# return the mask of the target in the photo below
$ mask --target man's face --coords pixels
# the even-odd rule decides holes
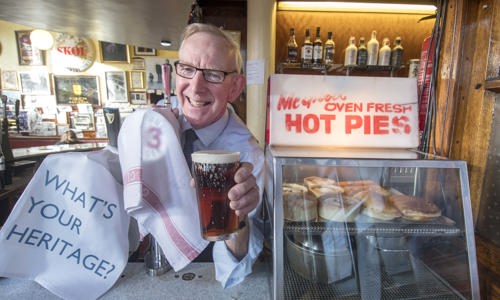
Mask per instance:
[[[206,81],[201,71],[197,71],[192,79],[189,79],[176,75],[176,92],[182,111],[186,118],[194,128],[203,128],[215,122],[224,114],[227,104],[235,100],[240,94],[244,86],[244,78],[241,74],[234,73],[226,75],[223,83],[213,83]],[[237,71],[235,66],[234,57],[229,55],[223,39],[204,32],[200,32],[192,35],[185,40],[182,48],[179,53],[179,61],[197,68],[219,70],[229,72]]]

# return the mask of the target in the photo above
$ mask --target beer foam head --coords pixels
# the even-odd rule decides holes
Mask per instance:
[[[195,162],[201,163],[220,164],[224,164],[228,163],[237,162],[240,160],[240,153],[235,151],[217,150],[206,150],[202,151],[192,152],[192,161]]]

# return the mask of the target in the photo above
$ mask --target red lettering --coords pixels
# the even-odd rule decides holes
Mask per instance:
[[[304,131],[307,133],[314,133],[318,132],[320,124],[319,119],[316,115],[312,114],[308,114],[304,116],[303,125]]]
[[[346,115],[345,120],[345,130],[346,134],[351,134],[354,129],[358,129],[362,127],[363,123],[361,116],[355,115]]]
[[[300,99],[296,97],[288,97],[286,98],[282,96],[280,96],[277,107],[278,111],[283,110],[287,110],[296,109],[298,108],[300,103]]]
[[[374,130],[373,133],[377,135],[379,135],[388,134],[389,132],[388,128],[389,124],[388,116],[382,115],[380,116],[373,116],[373,126]]]
[[[311,107],[311,104],[315,102],[315,100],[310,98],[308,99],[302,99],[301,103],[304,107],[309,108]]]
[[[406,116],[402,116],[400,117],[393,117],[391,122],[393,126],[392,131],[393,133],[398,134],[402,134],[402,133],[406,134],[410,134],[411,132],[411,126],[407,123],[409,123],[409,118]]]
[[[380,135],[389,133],[388,127],[389,123],[388,117],[384,115],[375,116],[367,115],[362,116],[356,115],[347,115],[346,118],[346,122],[345,126],[346,130],[346,134],[351,134],[354,130],[359,129],[363,129],[363,133],[366,135],[373,134]]]
[[[85,51],[84,47],[59,47],[58,46],[57,51],[65,55],[79,56],[83,56],[85,55]]]
[[[369,115],[367,115],[363,117],[364,127],[363,125],[364,129],[364,134],[370,134],[371,132],[371,127],[370,118],[371,116]]]
[[[324,133],[332,133],[333,129],[333,122],[337,117],[333,115],[320,114],[322,115],[308,114],[304,115],[298,114],[293,115],[291,114],[285,114],[285,127],[288,132],[292,132],[301,133],[303,129],[303,131],[310,134],[313,134],[318,132],[324,128]]]
[[[302,115],[300,114],[295,114],[296,118],[294,120],[292,114],[286,114],[285,117],[285,126],[287,131],[290,132],[291,132],[293,127],[295,127],[295,132],[300,133],[302,130],[301,126],[302,124]]]
[[[336,115],[329,115],[321,114],[320,117],[321,120],[324,121],[325,127],[325,133],[330,134],[328,133],[332,133],[332,124],[335,119],[336,119]]]
[[[376,103],[370,102],[368,103],[367,104],[367,112],[370,112],[373,108],[375,104]]]

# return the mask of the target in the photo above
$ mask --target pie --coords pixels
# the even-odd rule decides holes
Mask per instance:
[[[283,203],[283,208],[284,218],[291,221],[309,221],[317,219],[317,199],[308,193],[308,189],[304,186],[299,184],[293,183],[285,183],[282,185]]]
[[[428,221],[441,216],[441,209],[435,204],[431,201],[422,197],[410,196],[402,194],[396,194],[388,197],[389,201],[402,213],[403,218],[410,220],[419,221]]]

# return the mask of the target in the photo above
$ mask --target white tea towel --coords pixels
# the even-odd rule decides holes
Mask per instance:
[[[126,266],[128,258],[128,229],[130,217],[124,211],[120,170],[117,154],[105,149],[100,151],[57,154],[51,155],[44,159],[19,199],[8,219],[0,231],[0,276],[23,278],[35,281],[56,295],[65,299],[96,299],[113,286]]]
[[[199,217],[195,189],[190,185],[191,175],[184,158],[179,139],[179,125],[172,112],[165,110],[160,112],[150,109],[143,109],[135,112],[128,116],[123,122],[118,139],[118,149],[123,177],[125,208],[128,214],[136,219],[143,234],[151,233],[160,245],[170,265],[177,271],[183,268],[199,255],[208,244],[202,237],[199,222]]]

